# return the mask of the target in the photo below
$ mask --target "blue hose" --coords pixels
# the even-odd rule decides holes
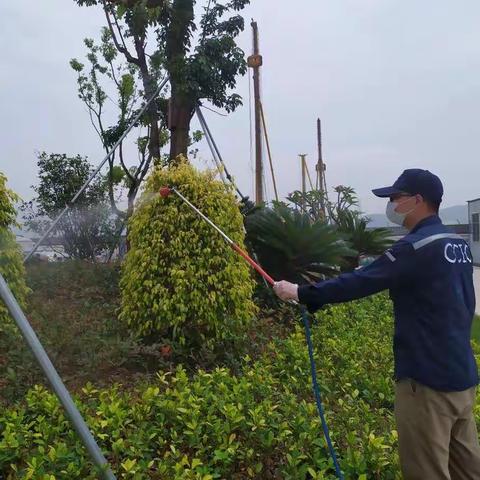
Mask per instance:
[[[317,379],[316,368],[314,357],[310,326],[309,325],[308,313],[304,307],[302,307],[302,318],[304,325],[308,348],[311,370],[312,386],[315,398],[317,408],[321,421],[324,434],[331,457],[333,461],[337,478],[341,480],[345,480],[339,465],[334,447],[331,440],[328,426],[325,419],[324,411],[321,399],[320,391]]]

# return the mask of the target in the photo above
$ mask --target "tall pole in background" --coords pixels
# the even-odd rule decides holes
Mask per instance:
[[[257,205],[261,204],[264,200],[263,193],[263,173],[262,150],[262,137],[261,114],[260,83],[260,68],[264,62],[259,52],[259,48],[258,27],[256,22],[252,20],[251,24],[253,31],[253,54],[248,59],[248,66],[253,69],[254,98],[255,122],[255,150],[256,154],[255,169],[255,200]]]
[[[322,180],[323,175],[322,166],[323,159],[322,158],[322,150],[321,127],[321,122],[319,118],[317,120],[317,131],[318,153],[318,158],[316,168],[317,175],[316,176],[316,190],[320,190],[323,183]]]
[[[325,165],[323,161],[322,146],[322,142],[321,121],[319,117],[317,120],[317,130],[318,152],[318,161],[316,167],[317,174],[316,179],[316,187],[321,193],[321,208],[324,219],[326,215],[325,207],[326,195],[326,184],[325,173],[326,169]]]
[[[279,198],[276,181],[274,170],[269,138],[266,124],[264,112],[262,103],[260,103],[260,109],[262,121],[262,125],[265,138],[265,142],[266,144],[272,179],[274,189],[275,199],[279,203]]]
[[[300,154],[299,156],[301,159],[301,166],[302,186],[302,190],[303,198],[302,203],[303,209],[305,212],[306,208],[305,196],[306,194],[306,162],[305,157],[306,159],[307,154]]]

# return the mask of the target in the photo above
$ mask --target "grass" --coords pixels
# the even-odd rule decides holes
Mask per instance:
[[[95,384],[110,383],[110,378],[128,376],[125,365],[135,344],[124,327],[117,322],[116,313],[118,306],[118,269],[114,266],[99,266],[77,262],[63,263],[32,263],[27,268],[27,282],[33,293],[29,296],[26,314],[53,363],[68,387],[74,390],[90,381]],[[17,332],[15,327],[0,336],[0,377],[2,384],[0,390],[0,404],[10,403],[23,396],[26,390],[36,383],[44,383],[43,377],[24,341]]]

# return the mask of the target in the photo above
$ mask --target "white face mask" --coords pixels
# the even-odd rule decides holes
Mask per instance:
[[[395,209],[410,199],[410,198],[398,204],[394,202],[390,201],[387,204],[386,211],[386,215],[389,221],[393,223],[398,225],[403,226],[406,216],[415,210],[417,206],[415,206],[410,210],[408,212],[402,213],[397,212]]]

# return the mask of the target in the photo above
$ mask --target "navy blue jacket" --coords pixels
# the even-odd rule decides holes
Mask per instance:
[[[473,283],[473,267],[472,256],[467,243],[460,237],[448,231],[438,216],[432,216],[423,220],[407,235],[371,264],[363,268],[314,285],[305,285],[298,287],[299,301],[312,312],[327,304],[355,300],[388,289],[394,306],[395,325],[394,338],[395,379],[410,378],[439,391],[461,391],[478,384],[478,372],[470,341],[472,322],[475,310],[475,295]]]

